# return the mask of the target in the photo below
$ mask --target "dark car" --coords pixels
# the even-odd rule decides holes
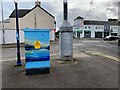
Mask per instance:
[[[109,40],[110,41],[119,39],[119,37],[117,36],[107,36],[103,39],[105,40]]]

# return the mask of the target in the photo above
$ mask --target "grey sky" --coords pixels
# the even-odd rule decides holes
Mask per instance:
[[[72,25],[74,20],[77,16],[81,16],[88,20],[107,20],[109,18],[117,18],[118,16],[118,9],[117,2],[120,0],[103,0],[105,1],[101,0],[68,0],[69,2],[68,9],[69,7],[69,21],[70,21]],[[48,11],[49,12],[56,17],[57,23],[57,27],[59,27],[62,22],[63,18],[62,7],[63,3],[62,5],[62,0],[40,0],[42,3],[42,7]],[[10,13],[12,12],[14,8],[14,4],[13,1],[15,0],[3,0],[4,2],[3,1],[4,11],[4,17],[5,19],[9,17]],[[19,8],[26,9],[30,9],[34,7],[34,4],[35,0],[27,0],[25,1],[27,2],[23,2],[26,0],[17,0],[19,1]],[[1,14],[0,16],[0,21],[1,19]],[[0,11],[1,13],[1,8]]]

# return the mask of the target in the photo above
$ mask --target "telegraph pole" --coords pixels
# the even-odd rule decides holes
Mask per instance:
[[[63,2],[63,6],[64,6],[63,10],[64,14],[63,12],[64,19],[61,26],[60,27],[59,35],[60,39],[60,60],[67,61],[65,60],[69,61],[73,60],[73,28],[69,22],[68,21],[68,4],[67,0],[64,0]]]
[[[20,55],[20,43],[19,30],[19,26],[18,13],[18,2],[16,1],[14,1],[15,5],[16,17],[16,33],[17,45],[17,65],[15,66],[22,66]]]
[[[5,37],[4,24],[4,20],[3,7],[3,1],[1,0],[1,7],[2,19],[2,25],[3,35],[3,39],[2,40],[4,45],[5,43]]]

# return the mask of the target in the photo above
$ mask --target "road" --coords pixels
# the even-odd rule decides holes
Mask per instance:
[[[116,45],[110,44],[108,42],[101,40],[76,40],[78,41],[74,40],[74,46],[73,44],[74,48],[74,51],[78,50],[79,53],[81,51],[79,50],[89,51],[99,53],[103,53],[101,54],[111,56],[117,58],[118,58],[118,48],[120,48]]]
[[[118,58],[118,47],[117,45],[109,44],[108,42],[101,40],[84,40],[74,39],[73,42],[73,50],[74,54],[77,54],[81,52],[82,51],[89,51],[96,52],[111,56],[117,58]],[[16,60],[16,48],[3,48],[2,51],[2,60],[4,61],[9,60],[7,61],[12,60]],[[52,45],[51,46],[51,56],[54,55],[60,56],[59,55],[59,43],[56,44]],[[24,54],[25,52],[23,47],[21,47],[21,58],[24,58]]]

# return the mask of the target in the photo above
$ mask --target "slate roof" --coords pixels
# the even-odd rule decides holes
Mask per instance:
[[[119,24],[120,26],[120,21],[119,23],[116,21],[117,22],[113,21],[97,21],[89,20],[85,20],[84,23],[84,25],[102,25],[106,24],[113,25],[118,25]]]
[[[44,9],[38,5],[37,4],[34,8],[30,9],[20,9],[18,10],[19,14],[19,18],[21,18],[28,14],[30,12],[37,7],[38,7],[44,11],[52,17],[54,18],[54,16],[52,15]],[[13,10],[13,11],[9,17],[10,18],[15,18],[15,10]]]
[[[22,18],[23,17],[31,11],[27,9],[19,9],[18,11],[19,15],[19,18]],[[14,10],[9,17],[11,18],[15,18],[15,10]]]

